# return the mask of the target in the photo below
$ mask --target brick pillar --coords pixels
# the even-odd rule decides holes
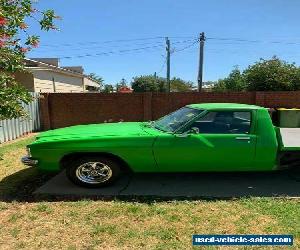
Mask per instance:
[[[150,92],[146,92],[144,93],[143,94],[143,100],[144,114],[144,118],[143,116],[144,121],[147,121],[152,120],[152,93]]]
[[[49,106],[49,93],[45,93],[40,95],[40,110],[41,128],[43,130],[47,130],[51,129],[50,113]]]

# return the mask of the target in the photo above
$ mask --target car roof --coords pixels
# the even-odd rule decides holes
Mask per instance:
[[[199,104],[191,104],[186,106],[188,107],[200,109],[210,110],[221,109],[249,109],[253,110],[260,109],[265,109],[264,107],[260,107],[260,106],[244,104],[234,103],[203,103]]]

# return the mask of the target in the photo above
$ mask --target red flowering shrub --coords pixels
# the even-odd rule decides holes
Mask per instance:
[[[23,29],[23,30],[28,28],[28,25],[25,23],[21,23],[19,27],[21,28],[19,29]]]
[[[7,24],[7,22],[6,18],[0,16],[0,26],[3,26]]]
[[[39,47],[39,43],[40,42],[36,41],[31,44],[33,48],[38,48]]]
[[[28,48],[22,47],[20,48],[20,52],[25,53],[29,51],[31,49],[27,47]]]
[[[33,18],[37,20],[43,30],[57,29],[54,24],[54,20],[60,18],[55,15],[53,10],[40,11],[34,8],[33,5],[34,0],[0,0],[0,80],[0,120],[3,119],[21,116],[25,114],[20,102],[21,101],[27,103],[31,101],[31,97],[25,89],[15,81],[14,74],[19,71],[24,71],[24,62],[25,54],[33,48],[39,47],[39,37],[34,35],[28,35],[28,26],[25,22],[25,18]],[[24,32],[27,37],[25,40],[21,40],[20,32]]]

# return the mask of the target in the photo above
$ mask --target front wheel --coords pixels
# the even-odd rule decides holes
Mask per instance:
[[[92,157],[82,157],[74,160],[69,163],[66,170],[67,177],[75,184],[85,187],[93,188],[105,186],[110,184],[118,178],[120,174],[120,166],[114,161],[108,158],[104,157],[90,156]]]

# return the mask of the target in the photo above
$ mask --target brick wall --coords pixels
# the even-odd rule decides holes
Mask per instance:
[[[111,94],[97,93],[50,93],[44,94],[40,100],[41,108],[41,116],[42,128],[45,130],[80,124],[99,123],[107,121],[112,121],[114,122],[122,120],[127,121],[139,121],[156,119],[185,105],[192,103],[223,102],[254,104],[270,108],[281,107],[291,108],[296,107],[300,108],[300,90],[293,92],[239,92],[217,93],[198,93],[194,92],[186,93],[137,93],[127,94],[115,93]]]

